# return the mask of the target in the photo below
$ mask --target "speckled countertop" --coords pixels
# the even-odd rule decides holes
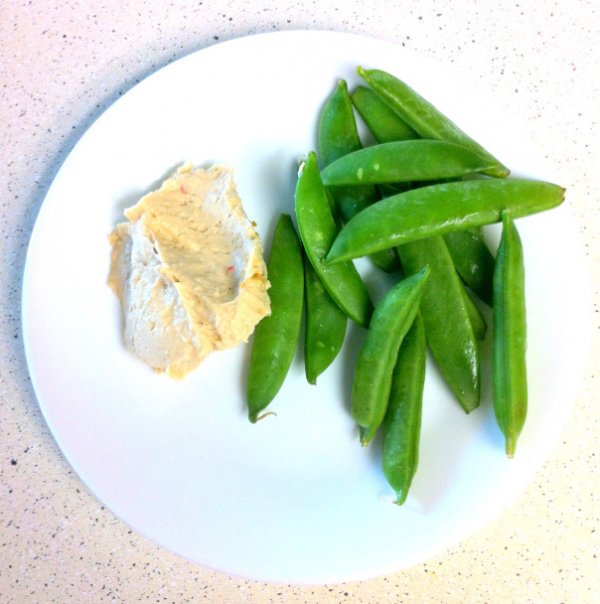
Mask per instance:
[[[572,415],[555,451],[523,495],[484,530],[436,558],[407,570],[365,582],[309,587],[283,586],[241,580],[198,567],[150,543],[118,520],[93,497],[70,469],[44,423],[33,394],[24,357],[20,323],[20,295],[25,255],[31,229],[50,182],[76,141],[105,108],[152,71],[188,53],[216,42],[252,33],[291,29],[323,29],[360,33],[395,42],[425,56],[451,64],[486,81],[506,111],[523,117],[561,184],[567,185],[590,263],[594,312],[592,329],[595,337],[600,324],[598,317],[600,158],[599,92],[600,56],[600,10],[595,0],[504,1],[381,1],[376,3],[348,0],[344,3],[231,1],[54,2],[5,0],[0,5],[0,95],[0,139],[3,159],[0,165],[0,317],[0,599],[3,603],[88,602],[224,602],[523,603],[592,604],[600,598],[600,474],[598,467],[600,432],[600,393],[595,370],[599,364],[600,346],[594,337],[588,371]]]

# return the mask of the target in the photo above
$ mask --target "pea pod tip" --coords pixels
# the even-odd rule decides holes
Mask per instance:
[[[277,414],[273,411],[268,411],[260,415],[258,414],[259,412],[254,413],[250,413],[248,416],[250,422],[254,424],[264,419],[269,416],[277,416]]]
[[[337,83],[337,87],[339,88],[347,91],[348,90],[348,86],[346,81],[344,78],[340,78]]]
[[[480,403],[479,399],[472,400],[469,398],[462,397],[459,401],[464,411],[468,415],[480,407]]]
[[[510,176],[511,172],[511,170],[500,162],[498,162],[498,164],[492,167],[492,170],[496,170],[494,175],[499,178],[506,178]]]
[[[323,259],[324,264],[327,265],[332,265],[345,260],[345,258],[339,257],[339,254],[337,254],[333,246]]]
[[[408,490],[406,489],[402,489],[404,490],[400,490],[396,491],[396,497],[394,503],[399,506],[402,506],[405,502],[407,498],[408,494]]]
[[[513,459],[515,455],[516,445],[516,441],[517,441],[516,437],[510,437],[510,436],[506,438],[506,440],[505,451],[507,456],[509,459]]]
[[[360,426],[359,429],[359,435],[360,445],[363,447],[367,447],[373,438],[374,436],[374,430],[370,429]]]

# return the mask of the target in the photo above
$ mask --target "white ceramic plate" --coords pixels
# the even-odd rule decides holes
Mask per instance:
[[[480,409],[466,417],[430,364],[428,368],[420,465],[408,502],[401,508],[391,504],[391,493],[380,471],[377,446],[361,449],[348,409],[352,364],[361,333],[352,328],[344,352],[314,388],[305,382],[300,352],[272,409],[278,414],[252,426],[245,417],[244,372],[249,346],[215,354],[181,383],[154,373],[123,349],[118,301],[106,285],[110,251],[107,236],[125,209],[186,160],[202,165],[218,162],[234,167],[239,192],[268,249],[276,216],[282,211],[293,212],[296,160],[314,147],[317,111],[339,77],[356,84],[355,65],[385,68],[408,81],[517,172],[550,179],[512,121],[503,118],[472,84],[463,84],[448,70],[382,41],[329,32],[285,32],[238,39],[191,54],[145,79],[105,112],[81,139],[60,170],[41,209],[30,244],[24,280],[23,317],[27,357],[37,396],[48,425],[73,468],[96,496],[121,519],[147,537],[190,560],[224,572],[257,579],[299,583],[318,583],[366,578],[400,569],[442,551],[485,523],[518,494],[546,456],[565,420],[579,382],[586,344],[587,308],[582,248],[566,203],[558,210],[519,221],[527,261],[530,409],[515,461],[507,461],[491,408],[489,374],[489,341],[484,348],[484,398]],[[379,283],[362,263],[366,280],[377,290]],[[489,228],[490,243],[497,243],[498,229]]]

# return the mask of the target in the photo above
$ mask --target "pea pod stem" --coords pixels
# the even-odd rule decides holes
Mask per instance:
[[[479,154],[488,157],[493,164],[485,173],[491,176],[506,177],[510,171],[478,143],[465,133],[453,122],[433,105],[404,82],[384,71],[375,69],[368,70],[358,67],[357,72],[384,102],[401,117],[403,121],[416,131],[421,137],[426,138],[456,142],[471,148]]]
[[[423,397],[426,363],[426,341],[424,327],[418,312],[410,329],[402,342],[394,369],[388,406],[382,427],[384,434],[382,457],[382,468],[387,481],[396,493],[396,503],[401,506],[405,501],[418,466]]]
[[[505,437],[506,454],[509,458],[514,456],[518,438],[524,426],[527,410],[526,335],[526,319],[523,251],[521,241],[516,227],[509,212],[505,210],[502,217],[503,228],[501,240],[497,255],[494,277],[493,324],[493,389],[494,409],[498,425]]]
[[[388,291],[376,307],[368,330],[358,356],[352,388],[352,415],[359,427],[361,444],[365,445],[370,442],[384,418],[389,398],[393,370],[401,343],[412,323],[419,307],[419,301],[429,274],[429,267],[424,267],[421,271],[403,279]]]
[[[301,246],[290,216],[286,214],[281,214],[275,229],[267,270],[271,286],[269,292],[272,313],[257,325],[253,339],[247,381],[247,400],[249,420],[254,423],[261,417],[261,413],[273,400],[281,388],[293,359],[299,336],[302,318],[304,275],[302,252]]]
[[[556,185],[544,182],[524,179],[486,179],[436,184],[404,192],[386,198],[361,212],[346,224],[337,236],[327,256],[327,262],[332,263],[349,260],[416,240],[468,228],[477,227],[501,221],[501,210],[508,209],[515,218],[550,209],[561,204],[564,198],[564,189]]]

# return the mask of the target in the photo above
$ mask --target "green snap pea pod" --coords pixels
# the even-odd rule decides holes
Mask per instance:
[[[317,131],[318,157],[322,166],[326,166],[348,153],[362,148],[346,83],[344,80],[339,80],[335,88],[326,100],[320,112]]]
[[[497,255],[494,276],[493,322],[494,331],[493,340],[493,389],[494,409],[498,424],[505,437],[506,454],[510,457],[514,456],[517,440],[523,428],[527,412],[526,335],[526,319],[523,252],[521,241],[516,227],[509,212],[503,212],[503,231]]]
[[[465,306],[474,331],[475,336],[477,340],[484,340],[487,330],[487,323],[482,313],[471,297],[468,291],[463,287],[462,289],[465,301]]]
[[[488,157],[494,165],[485,172],[490,176],[503,177],[509,175],[509,170],[479,144],[470,137],[434,106],[406,84],[394,76],[384,71],[375,69],[369,70],[358,67],[357,72],[385,102],[411,127],[422,137],[455,142],[469,147],[478,153]]]
[[[318,158],[323,168],[347,154],[361,149],[362,145],[359,136],[353,109],[345,80],[340,80],[334,90],[327,99],[320,113],[317,132],[318,146]],[[359,212],[376,201],[378,197],[377,189],[371,185],[367,185],[360,187],[337,187],[329,190],[344,221],[348,221]],[[394,250],[385,250],[372,256],[372,260],[378,267],[387,272],[395,270],[399,264],[397,256]]]
[[[482,301],[491,306],[492,302],[494,259],[483,238],[482,227],[448,233],[443,236],[451,254],[456,268],[460,276],[465,283]]]
[[[386,198],[361,212],[346,224],[337,236],[326,258],[329,263],[345,261],[415,240],[500,221],[502,209],[509,209],[515,218],[550,209],[561,204],[564,198],[564,189],[559,186],[545,182],[523,179],[480,179],[438,184],[411,190]]]
[[[305,280],[305,335],[304,350],[305,372],[306,378],[309,383],[315,385],[318,377],[335,359],[341,349],[345,336],[348,318],[324,287],[305,253],[304,256]],[[325,188],[332,216],[338,230],[344,225],[339,209],[329,189]]]
[[[482,229],[478,228],[446,234],[445,238],[459,274],[465,283],[487,304],[491,306],[493,272],[494,260],[484,241]],[[376,140],[380,143],[419,138],[394,111],[371,90],[359,85],[352,95],[352,100]],[[381,185],[380,192],[385,192]]]
[[[418,134],[409,126],[375,93],[370,89],[364,86],[357,86],[351,94],[351,99],[354,106],[372,134],[379,143],[413,139],[420,138]]]
[[[295,194],[295,210],[301,239],[308,257],[320,280],[331,297],[345,313],[349,317],[362,326],[367,326],[372,310],[372,306],[368,292],[360,276],[352,262],[344,262],[334,265],[325,264],[324,259],[338,231],[328,202],[326,190],[321,181],[315,152],[310,152],[298,179]]]
[[[490,164],[488,159],[457,143],[435,140],[416,139],[418,140],[397,141],[370,146],[345,155],[325,167],[321,174],[323,182],[326,186],[373,184],[382,184],[449,179],[456,179],[470,174],[481,173],[487,170]]]
[[[473,300],[467,290],[463,286],[463,290],[466,308],[468,312],[477,340],[484,340],[487,330],[487,323],[482,313]],[[383,185],[383,192],[392,195],[397,193],[397,187],[392,185]],[[459,231],[461,235],[464,231]]]
[[[494,263],[494,258],[484,240],[482,227],[454,231],[447,233],[443,236],[450,252],[456,269],[464,283],[483,301],[490,307],[492,303],[492,287]],[[401,192],[396,185],[382,185],[380,188],[385,196],[390,196]],[[476,310],[483,320],[480,311]]]
[[[347,323],[347,318],[325,289],[307,258],[305,256],[305,300],[306,308],[305,331],[305,370],[307,381],[311,384],[316,384],[317,378],[334,361],[342,346],[345,335]]]
[[[462,290],[464,295],[465,303],[477,340],[484,340],[487,330],[487,323],[482,313],[472,299],[467,290],[463,286]],[[397,193],[397,187],[392,185],[383,185],[382,188],[385,193],[392,195]]]
[[[418,313],[401,345],[393,374],[388,406],[382,427],[384,435],[382,457],[382,468],[387,481],[396,493],[396,503],[401,506],[405,501],[418,465],[422,410],[422,405],[426,364],[426,342],[424,326]]]
[[[419,272],[403,279],[388,291],[376,307],[366,336],[360,350],[356,365],[352,391],[352,415],[359,427],[361,444],[368,445],[384,418],[389,398],[393,371],[400,346],[419,309],[419,302],[429,275],[429,267],[424,267]]]
[[[413,242],[400,246],[398,250],[403,268],[408,274],[421,270],[426,266],[430,266],[430,275],[424,289],[420,304],[420,314],[423,320],[428,346],[437,365],[446,382],[463,408],[468,413],[479,406],[480,392],[479,348],[466,304],[464,287],[454,268],[451,257],[442,237],[432,237],[426,240]]]
[[[302,248],[290,216],[286,214],[281,214],[275,229],[267,270],[271,286],[269,292],[271,307],[271,314],[260,321],[255,330],[252,346],[247,381],[247,399],[249,420],[254,423],[259,419],[259,415],[275,397],[282,385],[294,357],[301,326],[303,299],[304,277]]]

